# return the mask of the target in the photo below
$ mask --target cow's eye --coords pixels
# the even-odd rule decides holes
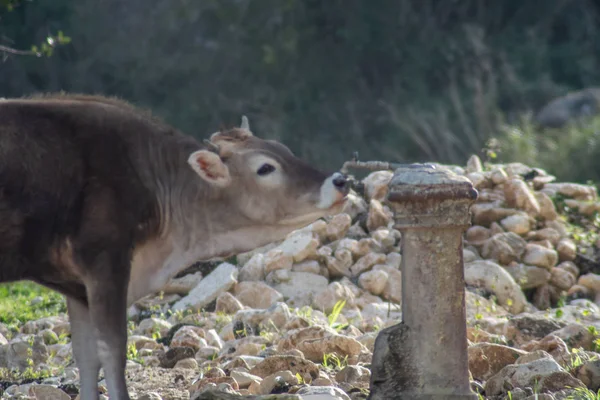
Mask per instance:
[[[273,165],[266,163],[265,163],[257,170],[257,174],[261,176],[264,176],[275,171],[275,167]]]

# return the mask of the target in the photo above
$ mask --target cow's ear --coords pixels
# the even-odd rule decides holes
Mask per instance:
[[[194,152],[189,156],[188,161],[189,164],[196,173],[204,180],[213,185],[220,187],[224,187],[229,185],[231,181],[231,178],[228,167],[216,153],[206,150],[200,150]]]

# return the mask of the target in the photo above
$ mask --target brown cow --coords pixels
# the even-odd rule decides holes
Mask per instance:
[[[98,398],[97,381],[100,366],[104,371],[111,400],[129,399],[124,372],[126,360],[126,309],[135,301],[162,288],[170,278],[194,261],[222,258],[267,244],[324,216],[340,212],[349,189],[346,178],[339,173],[327,175],[295,157],[287,147],[274,141],[260,139],[252,134],[244,116],[241,127],[214,133],[204,145],[119,99],[78,95],[50,95],[21,99],[10,99],[0,103],[0,282],[31,280],[65,294],[71,324],[73,351],[79,369],[82,400]]]

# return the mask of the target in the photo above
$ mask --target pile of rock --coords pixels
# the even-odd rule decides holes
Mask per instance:
[[[291,233],[285,240],[257,249],[203,272],[192,268],[190,273],[172,280],[161,294],[142,299],[129,310],[132,321],[128,377],[134,399],[199,399],[211,392],[253,394],[288,393],[288,398],[363,399],[368,391],[373,347],[378,330],[401,320],[401,235],[394,227],[393,214],[386,203],[387,185],[393,173],[379,170],[364,178],[364,195],[353,194],[343,213]],[[592,301],[600,290],[600,276],[590,273],[581,275],[576,256],[582,245],[570,236],[571,228],[556,205],[563,204],[588,216],[600,209],[594,186],[554,182],[554,178],[543,171],[520,164],[482,166],[478,157],[472,157],[465,168],[450,166],[455,172],[467,176],[479,191],[479,198],[472,208],[472,226],[464,233],[464,250],[470,369],[474,385],[487,398],[504,399],[510,387],[512,399],[524,399],[536,391],[553,393],[550,398],[565,398],[576,388],[600,388],[600,354],[595,352],[600,329],[600,310]],[[78,381],[77,372],[70,363],[71,345],[64,337],[70,329],[65,315],[29,322],[18,331],[0,330],[0,367],[47,371],[52,377],[36,383],[8,386],[2,398],[64,398]],[[566,299],[573,299],[568,305],[548,312]],[[42,397],[44,391],[56,397]]]
[[[569,207],[577,210],[584,215],[590,215],[600,209],[595,186],[570,183],[555,183],[553,177],[540,170],[531,168],[519,163],[493,166],[484,172],[478,157],[472,157],[465,171],[467,177],[472,180],[480,195],[478,201],[472,208],[472,225],[465,234],[465,277],[467,284],[484,288],[494,293],[500,304],[506,306],[513,313],[519,313],[530,308],[527,299],[538,309],[546,309],[557,304],[562,297],[593,297],[600,288],[593,274],[580,275],[580,270],[574,262],[576,258],[576,244],[570,237],[568,225],[557,211],[554,199],[558,197]],[[533,177],[529,180],[524,180],[528,175]]]

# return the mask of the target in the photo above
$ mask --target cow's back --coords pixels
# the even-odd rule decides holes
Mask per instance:
[[[131,161],[132,137],[125,137],[130,132],[146,128],[143,119],[128,114],[114,105],[91,102],[74,102],[31,99],[0,102],[0,218],[4,223],[0,225],[0,282],[25,278],[36,280],[41,276],[49,281],[64,272],[60,258],[53,256],[63,248],[66,238],[77,235],[86,219],[92,213],[105,207],[118,208],[122,216],[122,230],[131,229],[152,207],[150,194],[142,183]],[[116,198],[109,204],[100,204],[101,198],[96,201],[91,192],[103,187]]]

